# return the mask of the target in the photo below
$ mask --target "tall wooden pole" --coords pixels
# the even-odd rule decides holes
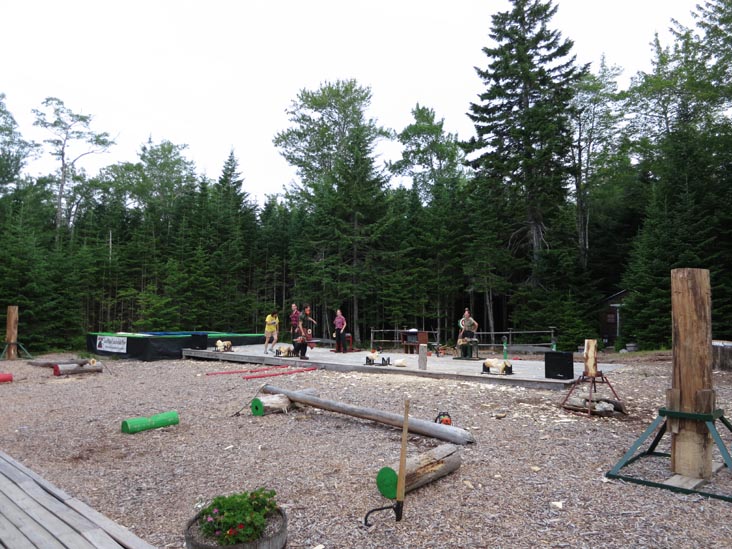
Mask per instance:
[[[7,326],[6,331],[7,359],[12,360],[17,359],[18,355],[17,347],[18,333],[18,305],[12,305],[7,307]]]
[[[672,269],[671,279],[673,372],[672,387],[667,394],[667,407],[672,410],[700,414],[710,414],[715,408],[715,395],[712,385],[712,352],[710,275],[707,269]],[[712,438],[703,420],[680,419],[669,426],[672,434],[671,464],[673,473],[697,479],[710,479],[712,474],[712,451],[714,447]]]

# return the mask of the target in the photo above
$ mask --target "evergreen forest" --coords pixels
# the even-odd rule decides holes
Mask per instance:
[[[643,350],[671,347],[670,270],[685,266],[711,271],[713,339],[732,339],[732,0],[707,0],[697,5],[691,29],[671,21],[672,44],[651,43],[652,70],[634,75],[627,86],[618,85],[621,68],[599,63],[597,68],[577,64],[571,37],[564,37],[551,23],[557,8],[551,0],[511,0],[509,10],[493,15],[483,64],[475,68],[483,91],[464,109],[475,127],[474,137],[462,141],[444,130],[443,119],[428,105],[415,104],[409,126],[389,129],[370,116],[371,88],[354,80],[338,80],[300,91],[287,108],[289,125],[272,137],[273,144],[297,173],[297,179],[257,204],[247,191],[246,173],[232,149],[215,180],[203,175],[186,156],[186,145],[165,140],[141,144],[136,161],[108,165],[92,175],[83,168],[86,157],[113,148],[115,128],[97,129],[92,116],[74,112],[59,98],[47,97],[32,114],[47,137],[41,144],[26,139],[0,94],[0,315],[8,304],[20,307],[19,341],[32,352],[83,348],[87,332],[207,330],[243,333],[262,333],[266,314],[277,310],[285,332],[291,303],[310,303],[325,338],[336,309],[342,308],[355,342],[368,341],[371,329],[415,328],[438,332],[440,341],[454,340],[463,308],[470,307],[483,332],[556,329],[559,348],[569,350],[598,334],[607,298],[624,291],[619,345],[632,340]],[[41,154],[53,159],[55,170],[33,178],[26,173],[28,162]],[[384,140],[400,144],[400,159],[384,163],[374,151]]]

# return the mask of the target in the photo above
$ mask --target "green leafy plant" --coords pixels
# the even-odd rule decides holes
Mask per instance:
[[[276,509],[275,491],[259,488],[250,492],[246,491],[225,496],[215,497],[210,504],[201,511],[199,519],[199,528],[204,537],[215,540],[220,546],[225,546],[252,541],[261,537],[265,529],[267,521],[267,515]]]

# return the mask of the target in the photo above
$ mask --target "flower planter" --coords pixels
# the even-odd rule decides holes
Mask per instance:
[[[267,518],[267,526],[264,536],[258,539],[248,542],[225,546],[219,545],[214,543],[209,539],[202,536],[198,530],[198,521],[200,513],[197,514],[188,522],[185,533],[186,549],[219,549],[222,547],[226,547],[230,549],[283,549],[287,541],[287,517],[284,511],[278,507],[275,512],[271,513]]]

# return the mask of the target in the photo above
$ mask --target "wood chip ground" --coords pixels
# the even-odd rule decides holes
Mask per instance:
[[[603,477],[655,419],[671,383],[671,355],[632,355],[599,356],[626,364],[608,376],[630,413],[625,418],[589,417],[560,408],[565,393],[476,383],[429,380],[414,377],[318,371],[261,380],[243,380],[241,375],[205,376],[207,372],[242,369],[242,365],[190,360],[146,362],[106,360],[103,373],[55,377],[50,370],[21,361],[0,362],[0,372],[13,372],[14,382],[0,384],[0,449],[150,543],[161,548],[184,548],[184,526],[203,504],[216,495],[263,486],[277,491],[277,500],[288,514],[289,548],[332,548],[713,547],[732,547],[732,503],[622,482]],[[399,460],[401,430],[304,406],[289,413],[252,417],[248,405],[264,381],[291,390],[314,388],[321,397],[400,414],[406,396],[410,397],[412,417],[431,420],[441,411],[449,412],[455,425],[473,432],[477,443],[462,447],[462,465],[457,471],[407,495],[403,520],[396,523],[392,511],[373,514],[370,528],[362,524],[368,510],[391,504],[378,493],[375,480],[379,468]],[[180,424],[130,435],[120,433],[123,419],[178,410]],[[662,481],[671,476],[669,460],[652,457],[623,471]],[[714,372],[718,407],[732,409],[732,373]],[[705,489],[732,496],[732,473],[724,467]],[[442,442],[414,435],[409,437],[409,453],[422,453]],[[719,429],[729,448],[731,437],[721,425]]]

